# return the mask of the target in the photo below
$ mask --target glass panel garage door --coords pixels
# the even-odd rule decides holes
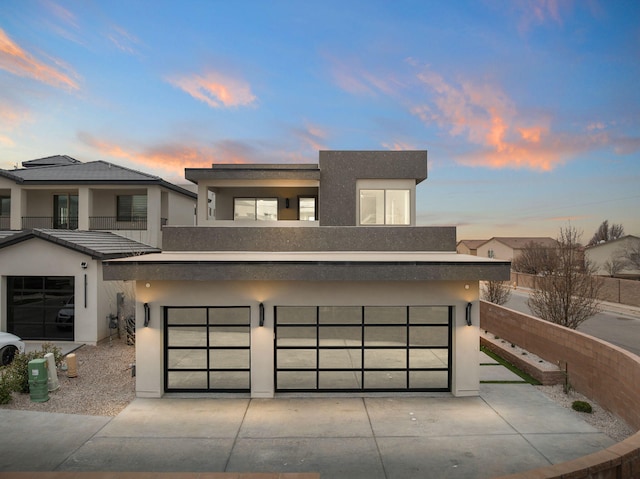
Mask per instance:
[[[177,391],[205,391],[246,392],[250,391],[250,307],[193,307],[189,308],[167,307],[164,309],[165,339],[165,388],[166,392]]]
[[[451,337],[452,306],[372,307],[296,307],[278,306],[275,311],[275,391],[450,391]]]
[[[27,340],[73,340],[75,312],[74,299],[74,276],[21,276],[7,278],[7,331]]]

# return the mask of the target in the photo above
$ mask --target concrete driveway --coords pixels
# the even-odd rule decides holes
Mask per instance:
[[[454,398],[444,394],[431,397],[318,397],[263,399],[234,399],[188,398],[136,399],[116,418],[54,414],[0,409],[0,471],[45,471],[320,472],[323,478],[339,479],[444,478],[488,478],[565,461],[608,447],[613,441],[587,424],[575,413],[559,406],[529,384],[482,384],[480,397]]]

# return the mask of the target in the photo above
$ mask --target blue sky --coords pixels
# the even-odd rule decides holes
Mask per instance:
[[[640,234],[640,1],[616,0],[334,1],[193,1],[3,0],[0,4],[0,168],[10,169],[26,160],[64,153],[83,161],[102,159],[184,183],[184,167],[206,167],[215,162],[317,162],[319,149],[373,150],[380,149],[426,149],[429,153],[429,178],[419,186],[417,212],[420,225],[458,225],[458,239],[481,239],[496,236],[554,236],[569,222],[584,232],[586,242],[603,220],[624,225],[627,234]]]

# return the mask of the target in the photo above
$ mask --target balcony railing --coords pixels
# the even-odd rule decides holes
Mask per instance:
[[[32,229],[36,228],[47,229],[64,229],[73,230],[78,229],[78,217],[72,217],[63,219],[59,219],[52,217],[43,217],[22,217],[22,229]]]
[[[95,216],[89,218],[89,229],[97,231],[139,230],[143,231],[147,230],[147,217],[133,217],[124,219],[112,216]],[[62,220],[58,220],[51,217],[22,217],[22,229],[32,229],[36,228],[45,229],[66,229],[73,230],[78,229],[78,217]],[[9,217],[0,217],[0,230],[10,229]],[[167,225],[167,218],[161,218],[161,226]]]
[[[147,230],[147,218],[145,217],[120,218],[111,216],[95,216],[89,218],[89,224],[90,230]]]
[[[0,216],[0,230],[10,230],[10,216]]]

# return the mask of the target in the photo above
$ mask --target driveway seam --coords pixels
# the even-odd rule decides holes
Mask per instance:
[[[371,434],[375,444],[377,453],[378,453],[379,459],[385,479],[388,479],[388,475],[386,469],[375,432],[372,424],[371,417],[368,410],[365,397],[362,397],[363,406],[367,415],[368,422],[371,429]]]
[[[228,473],[228,467],[234,450],[238,439],[240,435],[240,432],[244,423],[249,408],[253,400],[254,399],[250,399],[247,403],[246,407],[239,425],[236,434],[234,438],[230,449],[229,454],[225,463],[223,471]]]

